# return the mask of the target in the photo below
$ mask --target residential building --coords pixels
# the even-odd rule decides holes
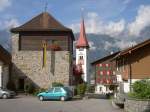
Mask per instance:
[[[11,29],[12,35],[12,64],[13,62],[12,69],[12,79],[15,83],[16,87],[19,91],[23,91],[27,85],[33,84],[36,88],[48,88],[53,85],[52,84],[53,82],[57,82],[62,83],[65,85],[71,85],[72,83],[73,61],[72,63],[73,50],[73,46],[74,36],[72,30],[66,27],[59,22],[51,15],[47,12],[44,12],[40,14],[19,27],[13,28]]]
[[[110,86],[113,86],[115,88],[117,86],[116,73],[115,74],[116,67],[115,69],[116,65],[114,60],[113,62],[112,59],[120,52],[117,52],[112,54],[97,60],[91,63],[94,69],[95,73],[95,93],[105,94],[114,92],[110,89]]]
[[[11,61],[11,54],[5,49],[0,45],[0,88],[7,88],[7,85],[10,77],[10,73]]]
[[[119,91],[122,92],[126,93],[130,91],[132,83],[133,83],[138,80],[150,78],[150,68],[149,70],[150,64],[150,39],[149,39],[145,41],[129,48],[122,51],[114,58],[116,61],[117,68],[116,69],[117,79],[120,84],[120,86]]]

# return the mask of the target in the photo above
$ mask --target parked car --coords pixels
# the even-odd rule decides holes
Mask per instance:
[[[51,88],[47,91],[46,92],[42,92],[37,95],[40,101],[47,100],[59,100],[64,101],[72,98],[73,96],[72,91],[68,88],[70,87],[53,87]]]
[[[14,91],[12,91],[5,89],[0,88],[0,98],[1,98],[5,99],[14,97],[16,94]]]

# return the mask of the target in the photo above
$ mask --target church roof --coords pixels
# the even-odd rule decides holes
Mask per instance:
[[[11,32],[15,32],[28,31],[67,31],[72,32],[72,30],[64,26],[59,22],[51,15],[47,12],[44,12],[42,13],[30,20],[24,24],[18,27],[14,28],[11,29]]]
[[[81,23],[80,30],[80,35],[77,41],[76,47],[78,48],[83,47],[89,48],[89,46],[86,36],[85,28],[84,23],[84,22],[83,18]]]

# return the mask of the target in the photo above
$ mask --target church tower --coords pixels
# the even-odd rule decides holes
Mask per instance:
[[[88,83],[90,82],[89,66],[88,58],[89,46],[86,36],[85,28],[84,23],[84,19],[82,18],[80,29],[80,35],[77,41],[76,48],[76,65],[81,65],[82,67],[83,74],[82,75],[83,80]]]

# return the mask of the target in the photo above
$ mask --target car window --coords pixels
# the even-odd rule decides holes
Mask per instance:
[[[53,92],[54,88],[51,88],[47,91],[49,92]]]
[[[54,92],[62,92],[61,88],[55,88]]]
[[[71,91],[68,87],[64,87],[65,91],[71,92]]]

